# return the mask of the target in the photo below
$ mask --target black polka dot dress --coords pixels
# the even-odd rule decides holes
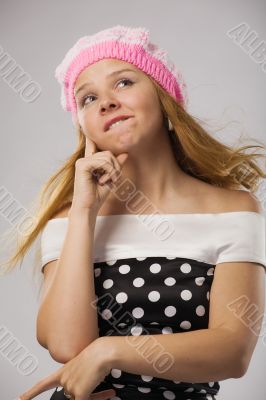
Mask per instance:
[[[128,336],[182,333],[208,328],[211,285],[214,279],[216,265],[223,262],[246,261],[258,263],[266,267],[265,242],[265,217],[255,212],[241,211],[235,212],[204,214],[187,214],[123,215],[97,216],[94,240],[94,271],[99,327],[99,336]],[[111,400],[136,400],[140,399],[169,400],[205,400],[216,399],[220,388],[219,382],[183,382],[139,374],[133,374],[113,368],[103,382],[94,389],[93,393],[112,388],[117,392]],[[49,221],[43,230],[41,238],[42,262],[42,269],[48,261],[59,258],[68,222],[68,218],[57,218]],[[64,399],[63,389],[58,387],[52,395],[52,399]]]

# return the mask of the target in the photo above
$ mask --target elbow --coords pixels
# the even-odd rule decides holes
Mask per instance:
[[[228,372],[228,378],[224,379],[231,379],[229,378],[237,379],[241,378],[246,375],[252,356],[257,340],[248,340],[246,335],[233,331],[233,335],[231,337],[230,346],[228,346],[228,341],[226,341],[226,344],[222,353],[222,357],[220,361],[226,357],[226,369]]]
[[[36,337],[39,344],[43,347],[49,351],[49,353],[53,359],[54,360],[59,363],[65,364],[67,362],[72,358],[71,354],[68,352],[64,352],[60,350],[59,345],[55,350],[43,340],[43,338],[38,332]]]
[[[234,375],[233,374],[232,378],[237,379],[241,378],[246,374],[248,367],[247,367],[244,365],[240,363],[239,363],[238,367],[235,368]]]
[[[48,349],[50,354],[53,359],[54,360],[59,363],[64,364],[65,364],[70,361],[70,360],[76,356],[76,354],[74,354],[68,351],[64,351],[56,349],[57,350]]]
[[[56,362],[64,364],[66,363],[76,356],[81,350],[75,350],[72,348],[68,348],[68,346],[64,346],[62,345],[62,341],[60,341],[60,343],[49,340],[45,340],[43,336],[37,330],[37,334],[36,337],[39,344],[43,347],[48,350],[51,356]]]
[[[88,344],[79,347],[67,346],[62,346],[62,342],[60,345],[53,345],[47,346],[49,352],[51,356],[56,362],[64,364],[71,360],[77,356],[86,348]]]
[[[56,362],[64,364],[66,363],[75,357],[83,350],[92,342],[97,338],[92,337],[89,341],[86,337],[74,344],[73,338],[64,338],[61,334],[57,334],[53,331],[48,333],[40,323],[37,323],[36,336],[38,343],[43,347],[48,350],[51,356]]]
[[[40,316],[40,311],[37,316],[35,327],[36,331],[36,338],[39,344],[46,349],[48,348],[47,346],[47,342],[45,333],[46,331],[44,325]]]
[[[47,344],[43,334],[41,333],[40,328],[39,330],[37,325],[36,334],[36,338],[39,344],[46,349],[47,349]]]
[[[36,336],[38,342],[43,348],[48,349],[47,345],[37,334],[37,338]]]
[[[62,345],[62,342],[58,343],[58,341],[51,343],[48,341],[44,341],[41,337],[37,335],[37,340],[39,344],[43,347],[48,350],[51,356],[56,362],[64,364],[66,363],[75,357],[89,345],[89,343],[84,344],[81,346],[73,348],[73,346]]]
[[[55,346],[48,346],[48,350],[52,358],[57,362],[63,364],[65,364],[77,356],[82,350],[83,349],[78,350],[76,349],[70,348],[67,346],[62,346],[62,344]]]
[[[239,367],[237,372],[238,374],[237,378],[241,378],[241,377],[245,376],[248,370],[250,362],[250,361],[249,357],[247,361],[247,356],[246,358],[242,360],[243,361],[239,363]]]
[[[243,377],[246,373],[247,372],[250,360],[248,356],[247,358],[245,351],[244,352],[242,348],[241,350],[235,358],[234,356],[233,365],[234,365],[233,374],[232,378],[238,379]]]

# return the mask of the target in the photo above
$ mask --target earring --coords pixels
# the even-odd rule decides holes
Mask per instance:
[[[168,129],[169,131],[173,131],[174,129],[172,124],[169,118],[168,119]]]

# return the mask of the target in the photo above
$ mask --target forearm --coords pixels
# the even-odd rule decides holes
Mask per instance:
[[[109,361],[111,368],[119,369],[129,373],[152,376],[165,379],[196,383],[222,380],[239,377],[241,359],[240,352],[237,348],[236,341],[231,332],[228,330],[220,328],[221,329],[203,329],[189,332],[169,334],[151,335],[102,337],[105,346],[112,349],[112,355]]]
[[[47,346],[50,352],[56,354],[62,354],[64,359],[71,358],[87,346],[98,337],[98,325],[97,308],[93,307],[92,303],[95,299],[94,275],[93,262],[93,240],[96,217],[92,214],[86,212],[78,213],[69,214],[68,228],[56,269],[53,281],[41,306],[38,317],[38,323],[43,324],[42,329],[45,329]]]

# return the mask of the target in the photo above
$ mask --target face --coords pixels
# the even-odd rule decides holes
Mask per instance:
[[[151,145],[165,129],[163,125],[163,116],[156,90],[147,75],[131,64],[119,60],[111,59],[103,59],[83,70],[76,81],[74,90],[77,106],[77,113],[78,121],[84,134],[95,142],[100,151],[110,150],[116,155],[124,151],[130,152],[144,147],[150,148]],[[115,117],[121,115],[131,116],[128,120],[110,128],[109,130],[105,131],[105,123]],[[127,71],[119,71],[127,68]]]

